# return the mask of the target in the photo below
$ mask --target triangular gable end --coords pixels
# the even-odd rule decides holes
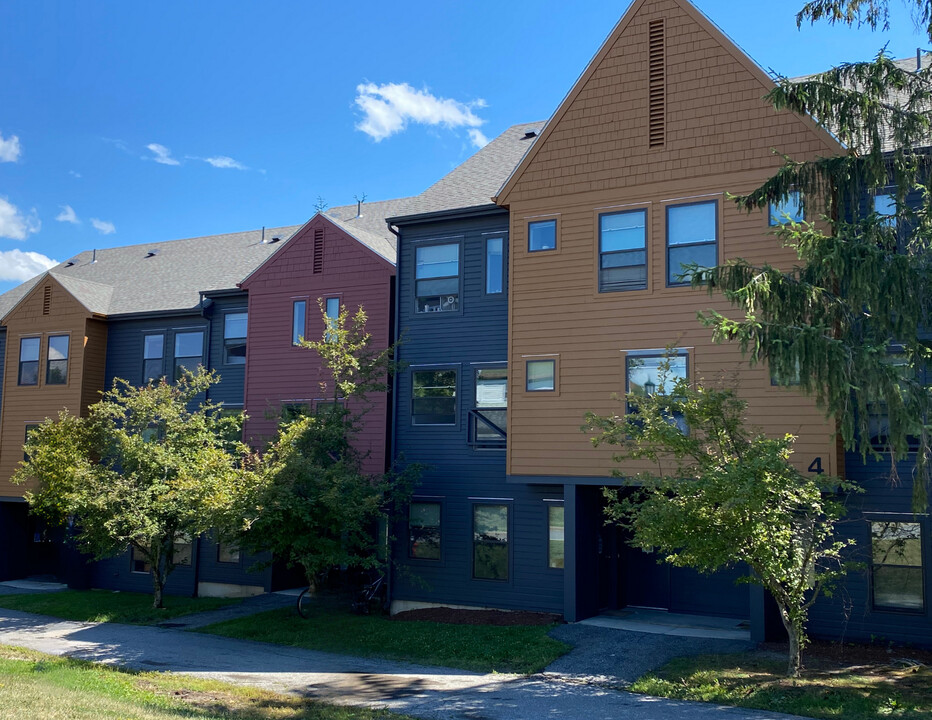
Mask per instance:
[[[50,301],[54,302],[56,291],[68,297],[86,313],[88,317],[92,317],[95,313],[90,309],[77,297],[62,285],[48,270],[37,280],[31,290],[24,295],[0,320],[0,325],[5,325],[11,317],[35,300],[42,303],[46,303],[45,292],[45,287],[49,286],[52,288]],[[58,310],[53,306],[49,312]]]
[[[238,287],[248,291],[249,287],[262,273],[280,262],[284,262],[291,252],[300,252],[299,245],[307,233],[325,222],[332,228],[341,234],[347,236],[375,259],[383,264],[389,269],[394,270],[395,265],[354,236],[325,214],[318,212],[296,231],[283,245],[280,249],[275,252],[249,274],[242,282],[238,283]]]
[[[507,207],[523,184],[533,185],[531,194],[548,196],[609,187],[612,180],[605,174],[626,165],[647,173],[669,161],[678,162],[673,152],[690,149],[705,142],[726,143],[732,136],[730,129],[716,128],[715,137],[701,136],[703,111],[722,113],[731,122],[741,123],[748,99],[772,116],[779,114],[759,99],[775,85],[769,76],[688,0],[636,0],[621,18],[541,132],[540,137],[492,200]],[[779,112],[806,133],[810,149],[833,154],[842,149],[839,143],[810,117]],[[663,100],[658,113],[651,100],[654,89],[648,76],[658,61],[663,72]],[[666,131],[666,142],[653,146],[656,119]],[[714,91],[720,96],[708,108],[694,107]],[[759,139],[757,150],[767,157],[771,154],[766,137]],[[549,166],[552,160],[561,168],[556,172]],[[653,45],[659,27],[660,46]],[[565,166],[576,163],[575,172]],[[727,103],[738,102],[730,111]]]

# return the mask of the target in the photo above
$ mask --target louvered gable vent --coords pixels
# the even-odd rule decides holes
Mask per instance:
[[[649,147],[663,147],[665,143],[665,92],[666,88],[665,77],[665,35],[664,20],[660,19],[649,22],[649,103],[648,107],[649,121]]]
[[[42,315],[50,315],[52,289],[50,285],[44,286],[43,308]]]
[[[313,261],[313,274],[321,274],[323,269],[324,249],[324,232],[322,228],[316,228],[314,232]]]

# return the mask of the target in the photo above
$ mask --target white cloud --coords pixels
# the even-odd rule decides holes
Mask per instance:
[[[462,103],[455,100],[436,97],[426,90],[417,90],[406,83],[391,83],[380,85],[365,83],[357,86],[356,106],[364,113],[364,118],[355,126],[378,142],[404,130],[409,122],[434,126],[438,125],[453,129],[462,127],[477,128],[486,122],[474,114],[473,109],[486,107],[485,101],[480,99],[472,103]],[[478,138],[470,134],[473,142],[478,144]]]
[[[481,148],[488,144],[489,140],[482,132],[481,130],[474,128],[469,128],[468,133],[470,139],[477,148]]]
[[[14,135],[5,140],[0,133],[0,162],[17,162],[21,154],[21,146],[18,136]]]
[[[181,163],[171,156],[171,152],[169,148],[157,143],[151,143],[146,146],[154,155],[151,159],[160,164],[173,165],[178,165]]]
[[[34,208],[25,216],[17,207],[4,198],[0,196],[0,237],[18,240],[25,240],[29,234],[37,233],[41,228],[41,223]]]
[[[90,221],[92,226],[102,234],[107,235],[115,233],[116,231],[115,225],[111,222],[105,221],[95,218],[91,218]]]
[[[55,219],[60,222],[67,222],[73,224],[80,224],[80,221],[72,207],[69,205],[60,206],[62,211],[57,215]]]
[[[248,168],[239,162],[227,156],[218,156],[216,157],[211,157],[203,158],[204,161],[216,168],[246,170]]]
[[[0,281],[25,281],[57,265],[59,262],[39,253],[29,251],[25,252],[18,249],[7,251],[0,251]]]
[[[78,179],[79,179],[83,176],[81,174],[73,170],[69,170],[69,175],[70,175]]]

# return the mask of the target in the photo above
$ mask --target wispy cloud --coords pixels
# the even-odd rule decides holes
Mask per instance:
[[[62,211],[56,216],[55,220],[61,222],[65,222],[73,224],[80,224],[80,221],[73,208],[69,205],[60,206]]]
[[[389,83],[381,85],[365,83],[357,86],[356,106],[363,112],[363,119],[355,126],[378,142],[404,130],[410,122],[432,126],[442,126],[450,129],[465,128],[478,129],[485,121],[475,114],[472,110],[485,107],[487,103],[482,99],[469,103],[464,103],[451,99],[434,96],[427,89],[417,90],[407,83]],[[469,132],[474,145],[486,140],[484,135],[476,129],[476,134]]]
[[[68,170],[68,174],[78,179],[82,177],[81,173],[77,172],[73,170]]]
[[[25,252],[17,249],[6,251],[0,251],[0,281],[25,281],[57,265],[58,261],[39,253],[29,251]]]
[[[244,170],[248,169],[246,166],[230,157],[226,156],[218,156],[214,157],[203,158],[204,161],[216,168],[229,169],[235,169]]]
[[[474,146],[481,149],[483,147],[488,144],[489,140],[480,129],[470,128],[467,132]]]
[[[21,148],[19,136],[13,135],[6,139],[0,133],[0,162],[17,162],[21,155]]]
[[[102,234],[107,235],[115,233],[116,231],[115,225],[111,222],[105,221],[95,218],[91,218],[90,221],[92,226]]]
[[[129,147],[126,142],[120,139],[109,138],[105,137],[101,137],[101,140],[112,145],[119,150],[128,154],[135,154]]]
[[[34,207],[29,213],[24,215],[16,206],[0,196],[0,237],[18,240],[24,240],[31,234],[37,233],[41,228],[41,223]]]
[[[153,159],[156,163],[175,166],[179,165],[180,161],[172,157],[170,149],[158,143],[150,143],[145,147],[153,153],[152,157],[143,159]]]

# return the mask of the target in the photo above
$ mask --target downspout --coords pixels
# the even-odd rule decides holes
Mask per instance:
[[[388,230],[396,237],[395,280],[394,305],[393,311],[394,317],[394,326],[392,336],[392,343],[397,343],[400,336],[400,308],[401,300],[400,296],[401,280],[401,232],[393,227],[391,223],[387,223]],[[391,426],[389,446],[389,459],[392,467],[394,467],[397,443],[397,432],[398,420],[397,415],[398,381],[398,372],[393,372],[391,388]],[[386,598],[390,610],[393,598],[393,544],[390,539],[395,528],[388,527],[388,560],[386,568]],[[398,349],[396,345],[394,361],[398,360]]]

